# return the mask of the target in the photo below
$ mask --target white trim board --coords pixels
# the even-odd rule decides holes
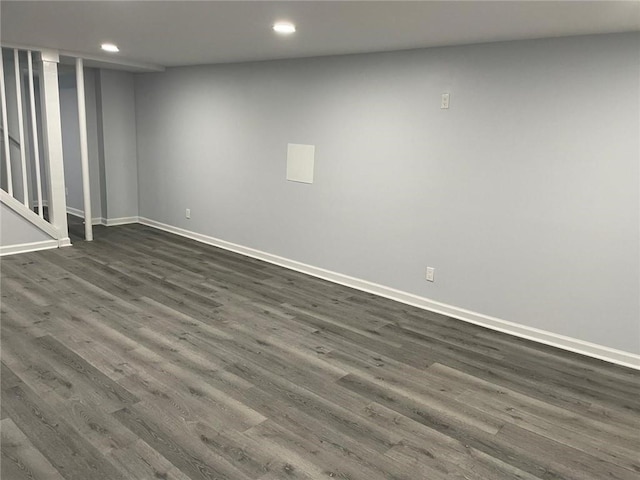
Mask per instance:
[[[224,249],[326,280],[426,310],[446,315],[467,322],[522,338],[631,368],[640,370],[640,355],[634,354],[531,327],[518,324],[439,302],[388,287],[309,265],[229,242],[162,223],[143,217],[139,217],[139,223]]]
[[[110,226],[115,226],[120,225],[137,223],[141,223],[138,216],[130,216],[132,217],[127,217],[111,218],[103,219],[103,225]]]
[[[78,217],[84,219],[84,211],[77,209],[73,207],[67,206],[67,213],[73,216]],[[92,225],[106,225],[105,220],[101,217],[93,217],[92,220]]]
[[[4,246],[0,246],[0,257],[4,256],[50,249],[58,248],[59,244],[58,240],[51,239],[42,241],[14,245]]]
[[[139,223],[139,218],[136,216],[129,217],[109,218],[106,219],[102,217],[92,217],[92,225],[96,225],[113,226],[136,223]],[[84,213],[82,210],[67,206],[67,213],[74,216],[84,219]]]
[[[60,239],[58,243],[60,248],[71,246],[72,246],[72,244],[69,236],[64,238]]]

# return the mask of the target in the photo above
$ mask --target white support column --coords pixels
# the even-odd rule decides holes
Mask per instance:
[[[49,222],[59,230],[59,246],[65,246],[70,245],[67,222],[62,139],[58,78],[58,70],[57,66],[59,59],[58,53],[53,51],[43,51],[40,55],[41,64],[40,89],[43,112],[43,137],[46,148],[44,149],[49,183],[49,202],[48,206]]]
[[[38,134],[35,98],[34,75],[33,68],[32,51],[28,51],[28,65],[29,87],[31,122],[33,141],[33,152],[35,165],[38,212],[40,218],[44,218],[43,213],[43,203],[42,190],[41,169]]]
[[[23,202],[26,207],[29,208],[29,196],[27,176],[27,167],[25,149],[23,117],[22,90],[22,78],[20,66],[19,53],[18,49],[14,49],[14,65],[16,89],[16,100],[18,120],[19,142],[21,164],[22,172],[23,194]]]
[[[87,136],[85,97],[84,69],[82,58],[76,58],[76,79],[78,103],[78,111],[80,142],[81,163],[83,191],[85,230],[85,240],[89,241],[93,241],[90,185],[89,166]]]
[[[8,187],[7,192],[13,197],[13,188],[11,164],[8,122],[7,107],[4,71],[2,52],[0,48],[0,97],[2,121],[4,153],[6,164],[7,186]]]

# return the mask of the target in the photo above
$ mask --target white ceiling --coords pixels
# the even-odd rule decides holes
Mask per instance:
[[[82,53],[92,57],[105,57],[98,46],[107,40],[118,44],[122,51],[111,59],[166,66],[220,63],[380,51],[522,39],[640,30],[640,1],[465,1],[402,2],[334,1],[229,1],[225,2],[153,1],[41,1],[31,2],[2,0],[0,4],[1,24],[0,37],[3,44],[54,48],[65,51]],[[270,28],[277,20],[287,20],[296,24],[299,32],[289,37],[278,36]]]

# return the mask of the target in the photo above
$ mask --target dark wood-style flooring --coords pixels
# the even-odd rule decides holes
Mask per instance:
[[[125,479],[367,479],[639,480],[640,476],[640,373],[495,332],[138,225],[97,228],[94,243],[78,241],[68,248],[2,258],[1,379],[2,479],[108,480]]]

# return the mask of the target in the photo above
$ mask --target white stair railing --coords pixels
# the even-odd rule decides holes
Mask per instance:
[[[39,216],[43,219],[43,201],[42,190],[41,171],[39,147],[38,132],[38,124],[36,112],[35,98],[34,75],[32,53],[33,52],[27,51],[28,67],[29,93],[30,103],[31,123],[33,143],[33,161],[35,165],[37,195],[38,209]]]
[[[28,219],[32,214],[27,211],[37,207],[38,225],[45,219],[53,228],[48,232],[57,232],[57,240],[61,246],[69,245],[64,179],[60,109],[58,86],[58,53],[53,51],[37,51],[2,48],[4,55],[0,56],[0,89],[2,144],[0,174],[5,176],[1,183],[3,191],[25,206],[24,217]],[[42,183],[44,177],[47,181],[46,199]],[[37,89],[39,93],[40,104],[35,103]],[[10,206],[15,209],[18,203],[12,201]],[[46,219],[44,212],[45,205],[49,211]],[[6,75],[12,67],[14,75]],[[22,68],[26,59],[27,69]],[[3,204],[7,198],[3,193]],[[24,131],[30,131],[29,138]]]
[[[22,95],[22,80],[19,53],[19,49],[14,49],[14,66],[16,93],[17,118],[18,122],[19,142],[22,175],[23,203],[29,209],[28,181],[24,134],[23,108]]]
[[[13,197],[13,187],[12,168],[10,156],[10,148],[8,123],[7,104],[3,56],[0,54],[0,92],[1,112],[3,132],[3,150],[5,161],[6,172],[7,192]]]

